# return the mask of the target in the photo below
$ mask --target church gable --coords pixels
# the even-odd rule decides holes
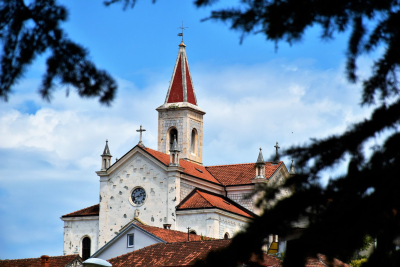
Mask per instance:
[[[166,209],[168,193],[168,177],[166,171],[166,167],[156,160],[145,153],[138,146],[118,161],[108,170],[109,174],[108,178],[103,178],[100,195],[101,199],[100,206],[100,231],[103,235],[104,241],[107,242],[116,235],[121,227],[131,221],[134,217],[138,217],[147,224],[161,226],[166,223],[167,217]]]

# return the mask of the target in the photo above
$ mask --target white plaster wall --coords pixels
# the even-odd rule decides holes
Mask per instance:
[[[208,214],[204,213],[200,214],[178,214],[177,217],[177,230],[180,231],[187,232],[187,228],[188,226],[193,230],[195,230],[198,235],[208,236],[209,237],[213,237],[211,234],[211,229],[207,229],[207,222],[206,224]]]
[[[66,255],[74,254],[78,254],[82,257],[82,239],[87,235],[91,240],[91,254],[98,250],[98,239],[99,221],[97,216],[89,216],[91,217],[86,217],[64,218],[64,237],[63,254]]]
[[[204,236],[220,239],[223,238],[225,233],[228,232],[230,237],[232,237],[238,232],[244,229],[247,224],[247,219],[243,217],[243,219],[238,216],[234,216],[235,218],[221,214],[219,211],[215,212],[210,212],[210,210],[203,210],[201,211],[192,211],[199,213],[185,214],[178,214],[178,221],[177,226],[179,231],[187,231],[188,225],[191,229],[195,230],[198,235],[202,234]]]
[[[229,234],[229,238],[231,238],[237,233],[240,231],[244,230],[244,229],[247,224],[248,223],[244,220],[240,220],[232,218],[227,216],[219,215],[219,234],[218,238],[223,239],[226,232],[227,233]]]
[[[106,260],[140,249],[146,247],[159,242],[159,241],[152,237],[135,228],[131,228],[131,229],[121,236],[108,247],[103,251],[99,254],[95,257]],[[134,234],[134,247],[127,247],[127,234]]]
[[[133,219],[135,215],[135,210],[139,210],[139,218],[145,223],[152,226],[163,227],[163,223],[169,223],[173,225],[172,228],[175,228],[175,206],[180,202],[180,181],[176,182],[177,177],[171,177],[171,172],[168,176],[166,171],[149,159],[140,153],[136,153],[130,159],[111,174],[107,182],[102,182],[100,194],[101,198],[100,207],[99,248],[116,236],[121,228]],[[145,189],[147,196],[145,203],[141,206],[134,206],[130,203],[131,191],[135,186],[140,186]]]

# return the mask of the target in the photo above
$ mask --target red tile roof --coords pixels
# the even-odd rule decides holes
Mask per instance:
[[[255,168],[255,163],[247,163],[243,164],[237,164],[225,165],[209,166],[205,167],[210,174],[223,185],[235,185],[252,184],[251,180],[255,178],[256,171]],[[283,163],[282,161],[277,164],[273,164],[272,162],[266,162],[265,169],[265,176],[268,180]]]
[[[68,217],[74,217],[91,216],[99,216],[99,204],[98,204],[91,206],[68,214],[62,216],[63,218]]]
[[[190,242],[168,243],[164,244],[160,243],[149,246],[142,249],[131,252],[109,260],[113,267],[132,266],[138,267],[161,266],[185,266],[192,265],[198,259],[204,258],[210,250],[215,250],[226,247],[229,244],[230,240],[214,240],[212,241],[194,241]]]
[[[307,259],[306,263],[306,267],[324,267],[328,266],[335,267],[351,267],[351,266],[335,258],[332,262],[328,260],[326,256],[318,253],[317,258],[311,257]]]
[[[161,244],[162,243],[155,244],[108,260],[112,265],[114,267],[132,266],[139,267],[162,267],[173,266],[177,267],[184,266],[190,266],[194,264],[196,260],[205,258],[210,251],[224,248],[230,244],[231,240],[212,240],[210,241],[199,241],[185,242]],[[257,262],[260,266],[281,267],[281,261],[271,256],[264,254],[262,262],[259,261],[257,257],[253,256],[250,260],[252,262]]]
[[[222,249],[229,245],[232,240],[224,240],[197,241],[172,243],[158,243],[108,260],[112,265],[114,267],[123,267],[127,266],[144,267],[177,267],[190,266],[194,264],[196,260],[205,258],[210,251],[215,250]],[[326,256],[319,254],[317,258],[308,258],[305,267],[324,267],[328,266],[337,267],[352,267],[336,259],[331,262],[327,261]],[[260,266],[277,267],[282,267],[282,261],[264,253],[261,262],[258,257],[254,255],[250,258],[250,262],[257,262]]]
[[[219,181],[218,181],[208,172],[204,166],[187,161],[183,159],[180,159],[179,163],[182,168],[184,168],[183,172],[186,174],[206,180],[213,183],[219,184]],[[170,155],[161,152],[148,148],[144,148],[140,146],[139,147],[141,148],[157,159],[165,165],[168,166],[170,162]]]
[[[177,210],[196,209],[212,208],[216,208],[230,212],[236,214],[250,218],[254,218],[255,214],[241,206],[237,204],[228,198],[203,190],[199,189],[195,189],[177,206]]]
[[[0,267],[41,267],[41,258],[29,258],[25,259],[4,260],[0,260]],[[75,260],[82,262],[82,260],[79,255],[67,255],[65,256],[61,256],[49,257],[49,267],[63,267],[69,263],[73,262]]]
[[[177,242],[181,242],[188,241],[188,236],[187,232],[183,232],[174,230],[166,229],[152,226],[140,224],[136,224],[137,226],[169,243]],[[192,241],[196,241],[200,240],[201,236],[199,235],[193,234],[189,234],[189,240]]]

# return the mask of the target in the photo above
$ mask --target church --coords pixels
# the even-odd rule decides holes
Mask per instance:
[[[122,231],[133,222],[150,227],[190,233],[217,239],[229,239],[242,229],[249,221],[261,212],[255,208],[255,198],[249,196],[257,185],[273,182],[279,183],[294,173],[293,162],[289,171],[283,162],[279,160],[278,154],[274,162],[264,162],[262,151],[256,152],[254,159],[249,159],[250,163],[208,166],[203,166],[203,118],[206,112],[199,107],[186,53],[186,45],[181,41],[172,76],[164,103],[156,109],[158,113],[158,148],[154,149],[146,146],[142,141],[142,132],[146,130],[140,127],[140,142],[123,156],[112,163],[111,143],[106,142],[101,158],[101,169],[95,173],[99,176],[99,204],[61,216],[64,223],[64,240],[63,255],[80,254],[84,259],[98,251],[108,243],[121,235]],[[133,234],[127,234],[124,243],[128,248],[135,243]],[[290,192],[282,192],[283,196]],[[276,142],[277,152],[279,147]]]

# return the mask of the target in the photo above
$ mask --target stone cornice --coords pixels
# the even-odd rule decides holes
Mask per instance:
[[[252,220],[251,219],[243,216],[237,215],[233,213],[229,212],[216,208],[212,208],[208,209],[199,209],[181,210],[177,210],[176,213],[177,216],[182,215],[189,215],[209,213],[213,213],[234,219],[244,222],[248,222]]]
[[[66,221],[77,221],[94,220],[99,220],[99,216],[77,216],[73,217],[60,217],[61,220]]]
[[[221,185],[217,185],[209,182],[205,180],[188,175],[182,173],[181,176],[182,181],[192,186],[200,188],[205,189],[214,193],[224,195],[224,187]]]

